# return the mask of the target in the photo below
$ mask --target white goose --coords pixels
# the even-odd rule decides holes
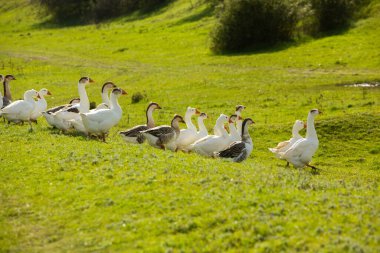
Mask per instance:
[[[214,157],[218,157],[232,160],[234,162],[241,162],[247,159],[251,153],[253,149],[253,145],[252,140],[249,134],[248,127],[249,125],[254,124],[253,120],[249,118],[248,118],[243,121],[242,126],[241,132],[243,133],[242,136],[242,140],[240,141],[236,141],[230,144],[225,150],[218,152],[214,152]]]
[[[80,98],[80,103],[73,106],[67,109],[63,109],[53,114],[54,116],[54,126],[63,131],[65,131],[69,130],[72,126],[70,120],[81,118],[80,117],[79,113],[84,113],[89,112],[90,105],[88,97],[85,88],[87,84],[95,82],[90,78],[88,77],[83,77],[79,80],[78,85],[78,90]]]
[[[237,120],[241,120],[241,117],[236,115],[237,114],[234,114],[229,117],[229,128],[230,132],[229,137],[229,144],[236,141],[240,141],[242,138],[241,134],[240,135],[236,127],[235,126],[235,122],[236,124]],[[241,132],[241,130],[239,131]]]
[[[4,95],[3,98],[3,107],[7,106],[8,105],[12,102],[12,97],[9,83],[13,80],[17,80],[16,79],[13,75],[6,75],[3,80]]]
[[[189,152],[191,148],[190,145],[195,142],[207,136],[208,135],[208,131],[204,123],[204,120],[208,118],[207,114],[205,113],[201,113],[198,118],[198,126],[199,130],[196,134],[194,138],[194,141],[181,149],[185,152]]]
[[[200,114],[199,110],[195,108],[188,107],[185,116],[185,120],[187,127],[186,129],[182,129],[181,128],[179,137],[176,140],[176,149],[179,150],[185,150],[188,146],[196,141],[197,133],[197,129],[193,123],[192,122],[192,116],[196,114]]]
[[[92,134],[101,137],[105,143],[105,138],[109,131],[109,129],[116,125],[120,120],[122,116],[122,110],[118,102],[118,97],[121,95],[126,95],[127,93],[123,90],[119,88],[114,88],[110,96],[110,105],[111,105],[110,109],[101,109],[86,113],[80,113],[84,127],[86,128],[88,134]]]
[[[33,89],[29,90],[24,93],[24,100],[18,100],[13,102],[7,106],[0,110],[0,115],[2,115],[7,121],[8,119],[8,123],[12,122],[17,123],[28,121],[30,125],[30,131],[33,131],[30,119],[30,116],[35,107],[36,101],[35,103],[34,97],[39,98],[39,96],[38,92]]]
[[[141,132],[147,140],[150,145],[157,148],[165,150],[166,146],[167,147],[169,148],[175,145],[175,141],[178,137],[180,134],[179,124],[180,122],[185,123],[185,122],[181,116],[177,115],[175,115],[171,122],[170,126],[166,125],[155,127]]]
[[[210,157],[213,156],[214,152],[217,152],[222,150],[226,148],[230,143],[230,137],[224,127],[224,123],[228,121],[228,116],[221,114],[217,120],[214,129],[216,129],[222,133],[222,135],[221,136],[217,135],[209,135],[203,138],[202,138],[191,145],[190,146],[190,150],[191,150],[201,155]]]
[[[319,141],[317,135],[314,124],[314,120],[315,116],[322,113],[318,109],[314,109],[309,112],[307,120],[307,127],[306,138],[300,139],[293,144],[289,149],[284,152],[280,152],[280,158],[286,160],[290,163],[294,165],[295,168],[302,168],[306,166],[310,167],[314,170],[318,169],[317,168],[309,164],[311,161],[314,154],[317,150],[319,145]]]
[[[110,90],[111,90],[117,87],[113,82],[107,82],[102,85],[101,93],[102,103],[98,105],[95,109],[90,110],[90,112],[91,112],[102,109],[109,109],[111,106],[110,101],[108,95]],[[83,124],[81,117],[70,120],[71,125],[75,128],[75,130],[82,133],[87,134],[87,131]]]
[[[67,109],[75,105],[75,104],[79,104],[80,100],[79,98],[73,98],[69,103],[69,104],[62,105],[51,108],[48,110],[40,113],[45,117],[46,121],[47,119],[48,124],[54,127],[55,127],[54,114],[55,113],[63,109]]]
[[[292,131],[292,138],[289,140],[278,143],[278,145],[274,148],[267,148],[278,158],[280,158],[280,153],[286,152],[295,142],[302,138],[303,138],[299,133],[302,129],[306,128],[306,124],[302,121],[300,120],[296,120],[293,126]],[[288,162],[287,167],[289,164]]]
[[[37,118],[38,118],[43,115],[41,113],[46,110],[47,106],[47,102],[44,96],[51,95],[50,91],[48,91],[45,87],[38,92],[40,99],[37,100],[36,105],[30,117],[30,120],[33,122],[37,123]]]
[[[243,121],[241,113],[242,113],[242,112],[246,107],[242,105],[237,105],[235,110],[235,114],[239,117],[238,118],[236,121],[236,126],[239,136],[242,136],[242,125]]]
[[[125,141],[131,143],[140,144],[144,142],[145,138],[141,132],[151,128],[155,127],[155,125],[153,117],[153,111],[157,109],[161,109],[161,108],[157,103],[153,102],[151,102],[148,106],[146,110],[146,117],[147,121],[146,125],[138,125],[134,127],[124,131],[119,132],[119,133]]]

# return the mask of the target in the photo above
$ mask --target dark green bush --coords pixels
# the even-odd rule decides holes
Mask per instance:
[[[347,27],[350,23],[355,13],[364,3],[369,1],[363,0],[311,0],[312,4],[312,8],[314,9],[317,22],[318,22],[318,31],[325,32],[343,28]]]
[[[133,94],[131,100],[132,98],[132,104],[137,103],[143,99],[144,99],[144,95],[142,93],[138,92],[137,92]]]
[[[160,7],[166,3],[170,2],[170,0],[35,0],[38,2],[47,8],[47,9],[52,15],[55,20],[62,23],[88,23],[94,21],[98,21],[118,16],[135,11],[148,12]]]
[[[211,35],[212,39],[212,44],[211,48],[214,52],[219,53],[229,51],[236,51],[248,48],[252,48],[266,46],[282,41],[286,41],[291,39],[297,23],[297,11],[293,4],[289,1],[279,0],[225,0],[224,5],[217,24]]]

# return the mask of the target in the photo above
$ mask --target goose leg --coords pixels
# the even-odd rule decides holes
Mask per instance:
[[[28,122],[30,127],[29,132],[33,132],[33,129],[31,121],[29,120]],[[24,123],[24,122],[23,121],[23,123]]]
[[[290,167],[290,163],[288,161],[285,167],[288,168]]]
[[[312,174],[319,174],[320,169],[316,167],[309,164],[306,164],[306,166],[311,168],[312,170]]]

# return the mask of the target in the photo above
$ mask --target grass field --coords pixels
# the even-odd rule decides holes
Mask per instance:
[[[87,89],[91,101],[100,102],[100,88],[104,81],[112,80],[130,94],[119,101],[124,112],[121,122],[110,133],[107,144],[76,134],[60,134],[41,119],[31,134],[25,126],[0,124],[0,252],[232,252],[378,252],[380,247],[380,88],[348,87],[344,85],[365,82],[380,83],[380,0],[373,1],[364,18],[356,22],[351,29],[332,36],[279,46],[270,50],[230,55],[213,55],[209,50],[209,33],[215,21],[206,5],[191,1],[179,0],[148,16],[131,15],[94,25],[62,27],[49,23],[49,16],[26,0],[0,1],[0,74],[13,74],[18,79],[11,84],[13,96],[20,99],[26,89],[48,88],[54,96],[47,98],[49,106],[65,103],[78,95],[76,83],[81,76],[89,76],[97,82]],[[174,113],[184,114],[187,106],[197,107],[211,116],[206,123],[210,131],[219,113],[231,114],[238,103],[248,107],[242,116],[252,118],[256,123],[250,131],[254,144],[254,151],[248,160],[240,164],[205,158],[196,155],[157,150],[145,144],[138,146],[125,144],[116,132],[145,121],[145,108],[150,100],[157,102],[164,108],[154,115],[158,124],[168,124]],[[289,138],[294,119],[306,120],[307,111],[316,107],[325,113],[316,118],[316,128],[321,143],[312,163],[321,169],[320,175],[312,175],[308,169],[301,171],[284,167],[285,163],[274,158],[267,148]],[[136,104],[131,104],[131,95],[136,92],[146,93],[146,99]]]

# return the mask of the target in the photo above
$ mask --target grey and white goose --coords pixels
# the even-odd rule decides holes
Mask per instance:
[[[156,126],[155,125],[153,117],[153,111],[157,109],[161,109],[161,108],[157,103],[153,102],[151,102],[148,106],[146,110],[146,117],[147,121],[146,125],[138,125],[134,127],[124,131],[119,132],[119,133],[125,141],[131,143],[140,144],[144,142],[145,141],[145,137],[144,136],[141,132],[152,128]]]
[[[3,79],[3,86],[4,90],[3,103],[2,108],[8,105],[13,101],[10,88],[10,81],[15,80],[17,79],[12,75],[6,75]]]
[[[80,98],[75,98],[71,100],[69,100],[71,101],[67,104],[57,106],[49,109],[49,110],[40,113],[45,117],[45,118],[49,125],[53,126],[55,128],[54,114],[59,111],[64,109],[68,109],[80,103]]]
[[[248,127],[249,125],[254,124],[254,122],[251,118],[247,118],[243,121],[242,126],[242,141],[236,141],[230,144],[225,150],[218,152],[214,152],[214,157],[218,157],[232,160],[234,162],[241,162],[247,159],[251,153],[253,149],[253,145],[252,140],[249,134]]]
[[[175,146],[175,142],[178,137],[180,133],[179,123],[185,123],[184,119],[179,115],[175,115],[172,120],[170,126],[166,125],[155,127],[141,132],[151,146],[161,149],[165,150],[166,146],[170,149],[172,148],[171,147]]]

